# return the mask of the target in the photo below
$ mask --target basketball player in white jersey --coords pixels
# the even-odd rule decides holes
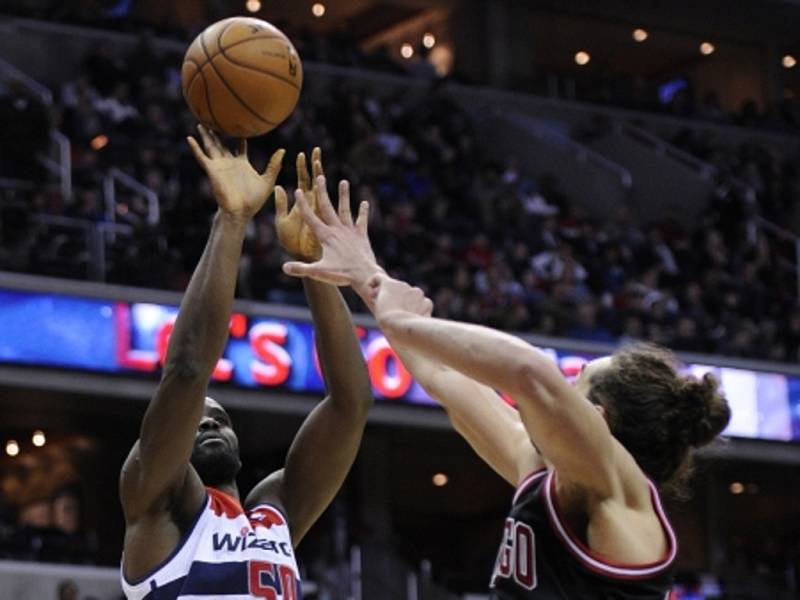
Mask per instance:
[[[446,408],[454,426],[489,465],[517,489],[505,525],[490,586],[491,600],[575,600],[580,599],[663,600],[668,596],[674,572],[677,542],[659,501],[660,492],[680,483],[687,473],[694,450],[710,442],[727,426],[731,410],[710,374],[701,380],[680,375],[669,352],[649,345],[635,345],[588,364],[574,386],[569,384],[549,356],[516,337],[484,327],[430,317],[433,306],[420,290],[387,276],[376,262],[365,228],[368,207],[362,204],[356,225],[349,216],[348,187],[340,185],[338,216],[327,197],[318,198],[318,215],[298,191],[298,205],[323,247],[322,259],[314,263],[286,263],[286,273],[354,287],[372,310],[383,332],[425,389]],[[502,402],[494,390],[506,392],[517,401],[519,412]]]
[[[249,163],[244,140],[237,155],[230,153],[211,132],[199,127],[204,149],[191,137],[188,144],[209,177],[218,206],[207,246],[187,288],[170,341],[161,382],[145,413],[139,437],[121,471],[120,492],[126,524],[122,565],[122,584],[128,599],[169,600],[201,598],[299,600],[301,584],[293,550],[337,493],[354,460],[373,399],[364,362],[347,306],[335,287],[315,282],[304,283],[316,330],[316,339],[328,395],[307,417],[290,448],[284,467],[262,480],[243,500],[235,480],[241,465],[237,438],[225,409],[206,396],[207,383],[226,343],[241,250],[247,225],[272,193],[284,153],[276,151],[263,175],[256,172]],[[295,208],[287,213],[285,191],[276,188],[277,232],[285,250],[302,260],[311,260],[320,252]],[[302,155],[298,157],[298,183],[310,194],[311,181]],[[315,175],[322,173],[317,149],[312,163]]]

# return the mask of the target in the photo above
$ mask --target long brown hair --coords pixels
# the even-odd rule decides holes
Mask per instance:
[[[604,406],[611,432],[633,456],[643,471],[662,490],[677,496],[685,495],[686,484],[691,474],[694,450],[712,442],[727,426],[731,415],[729,405],[719,390],[717,379],[708,373],[700,379],[679,374],[677,370],[679,362],[674,354],[664,348],[650,344],[634,344],[621,349],[612,356],[611,366],[593,375],[590,382],[589,400]]]

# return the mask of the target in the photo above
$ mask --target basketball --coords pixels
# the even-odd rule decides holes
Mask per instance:
[[[233,17],[212,24],[196,37],[185,54],[181,72],[183,94],[194,116],[209,129],[235,137],[252,137],[264,134],[275,128],[290,115],[298,101],[303,79],[302,63],[294,47],[285,34],[266,21],[245,17]]]

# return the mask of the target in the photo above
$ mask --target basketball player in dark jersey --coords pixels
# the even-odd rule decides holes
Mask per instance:
[[[492,599],[563,599],[600,598],[662,600],[669,594],[678,544],[660,505],[659,491],[675,485],[685,476],[694,449],[712,441],[729,422],[730,410],[711,375],[699,380],[677,374],[672,354],[650,345],[633,346],[588,364],[574,385],[567,382],[552,358],[518,338],[486,327],[431,318],[432,304],[419,289],[388,277],[376,263],[364,226],[355,226],[341,208],[349,204],[346,185],[341,187],[339,216],[325,197],[317,217],[301,193],[296,194],[304,217],[323,246],[322,259],[315,263],[286,263],[283,270],[289,274],[354,287],[374,313],[379,324],[405,364],[429,393],[445,407],[453,424],[478,454],[517,490],[504,529],[490,587]],[[519,411],[503,402],[493,390],[505,391],[516,401]],[[368,207],[361,206],[361,223]]]
[[[354,460],[373,399],[364,360],[347,307],[336,287],[311,281],[304,287],[316,328],[316,340],[328,395],[308,416],[291,445],[284,467],[261,481],[242,502],[236,480],[240,465],[238,441],[225,409],[205,395],[209,379],[226,343],[241,250],[248,224],[272,193],[284,153],[276,151],[262,175],[250,165],[244,140],[236,156],[227,150],[212,132],[199,128],[204,148],[189,137],[190,148],[209,177],[218,206],[207,245],[184,296],[171,338],[160,384],[144,415],[139,438],[121,470],[120,493],[126,524],[122,569],[123,585],[130,598],[247,597],[292,600],[299,598],[298,573],[293,550],[338,491]],[[277,234],[286,251],[301,259],[312,260],[320,251],[295,208],[287,212],[285,191],[276,188]],[[310,192],[311,184],[303,155],[298,157],[299,186]],[[316,149],[312,166],[316,175],[323,172]]]

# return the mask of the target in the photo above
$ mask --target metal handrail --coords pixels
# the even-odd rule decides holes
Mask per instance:
[[[0,57],[0,72],[5,74],[7,79],[13,79],[22,83],[47,106],[52,106],[53,102],[53,96],[51,91],[45,86],[25,73],[9,62]]]
[[[71,198],[72,192],[71,147],[69,138],[58,130],[51,128],[49,132],[50,141],[57,146],[58,160],[43,155],[38,157],[40,163],[52,173],[58,176],[62,194],[65,199]],[[53,95],[49,88],[4,59],[0,58],[0,73],[4,74],[6,79],[19,81],[48,108],[53,106]]]
[[[784,240],[788,241],[794,245],[795,253],[795,263],[794,268],[797,281],[797,290],[798,300],[800,300],[800,235],[799,235],[758,215],[755,219],[756,224],[761,228]]]
[[[59,185],[62,195],[66,199],[71,198],[73,190],[72,181],[71,148],[71,142],[67,136],[55,129],[51,129],[49,135],[51,142],[56,145],[57,149],[58,159],[56,160],[46,155],[42,154],[38,156],[39,162],[49,171],[58,177],[59,181]]]
[[[700,159],[664,140],[658,136],[639,127],[624,121],[614,121],[614,128],[615,130],[651,147],[657,154],[669,157],[697,171],[699,175],[705,179],[710,179],[717,171],[716,167]]]
[[[574,140],[558,130],[532,118],[518,113],[513,114],[497,111],[494,116],[508,121],[518,127],[522,128],[539,140],[569,149],[575,155],[579,162],[588,162],[604,170],[612,172],[620,181],[621,185],[627,189],[631,189],[633,181],[631,173],[628,169],[586,146]]]
[[[131,225],[103,222],[96,222],[84,219],[44,214],[34,214],[31,219],[41,224],[70,228],[81,231],[85,238],[91,260],[89,277],[97,281],[106,281],[106,243],[108,233],[113,236],[120,234],[132,236],[134,232]]]
[[[118,184],[122,185],[142,195],[146,198],[148,206],[147,221],[148,225],[154,226],[158,224],[160,219],[160,210],[158,197],[155,191],[140,182],[134,178],[115,167],[109,170],[103,181],[103,189],[106,217],[109,222],[115,222],[117,211],[116,186]]]

